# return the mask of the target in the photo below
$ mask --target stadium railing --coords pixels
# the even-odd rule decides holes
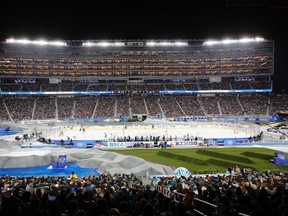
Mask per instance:
[[[207,216],[207,214],[198,209],[197,208],[197,202],[199,203],[202,208],[202,209],[209,210],[209,212],[210,214],[213,210],[214,214],[212,215],[218,216],[218,206],[216,205],[200,199],[198,198],[194,198],[191,204],[193,207],[193,209],[191,209],[187,208],[188,211],[191,210],[198,215]],[[163,193],[163,195],[169,198],[173,199],[173,201],[178,202],[183,202],[186,195],[178,192],[171,192],[169,189],[165,188],[160,187],[162,186],[156,185],[155,188],[158,191],[162,193]],[[175,196],[171,195],[174,194],[175,194]]]
[[[205,213],[208,211],[210,216],[213,211],[213,215],[215,216],[219,216],[219,207],[216,205],[200,199],[195,197],[194,197],[192,201],[192,204],[193,208],[191,209],[187,208],[187,211],[192,210],[194,214],[191,213],[191,215],[195,215],[207,216],[209,215]],[[172,192],[168,189],[167,188],[163,188],[159,185],[157,185],[156,184],[155,189],[160,192],[165,196],[172,199],[176,202],[183,202],[186,195],[178,192]],[[249,216],[249,215],[242,213],[237,213],[237,216]],[[199,206],[202,208],[200,209],[199,210]],[[205,212],[203,212],[203,210],[201,210],[204,209]],[[175,196],[171,195],[174,194],[175,194]],[[199,205],[196,204],[198,203]]]

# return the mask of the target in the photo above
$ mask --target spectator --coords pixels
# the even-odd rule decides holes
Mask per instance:
[[[75,173],[73,170],[69,177],[70,180],[75,181],[79,178],[78,177]]]

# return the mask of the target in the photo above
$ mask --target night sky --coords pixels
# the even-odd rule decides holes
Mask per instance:
[[[57,6],[60,2],[42,2],[32,8],[32,4],[11,2],[2,4],[1,9],[5,13],[0,13],[1,22],[0,27],[0,39],[3,40],[10,37],[32,39],[67,40],[112,39],[214,39],[227,39],[225,38],[237,39],[243,37],[253,37],[258,36],[275,40],[275,91],[281,91],[286,88],[288,94],[288,75],[288,59],[287,55],[288,47],[288,7],[275,5],[251,4],[242,5],[236,4],[230,4],[238,1],[233,0],[221,1],[215,0],[213,1],[203,0],[196,3],[193,1],[182,3],[178,1],[167,2],[161,6],[155,2],[145,2],[137,1],[130,3],[126,1],[121,1],[116,4],[109,1],[100,4],[96,1],[84,2],[86,1],[78,1],[78,3],[70,3],[63,6]],[[261,0],[255,1],[253,2],[261,2]]]

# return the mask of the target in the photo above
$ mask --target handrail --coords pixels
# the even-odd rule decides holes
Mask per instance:
[[[215,208],[218,208],[218,206],[214,204],[208,202],[200,199],[198,198],[194,198],[194,200],[204,203],[211,206]]]
[[[238,213],[237,216],[251,216],[243,213]]]
[[[172,199],[173,198],[175,202],[183,202],[183,197],[184,199],[185,194],[180,193],[176,191],[175,192],[171,192],[169,189],[165,188],[162,189],[161,186],[157,185],[155,186],[155,190],[156,190],[160,192],[165,196]],[[218,215],[218,206],[209,202],[203,200],[198,198],[194,197],[193,201],[198,201],[205,204],[210,206],[214,208],[215,208],[215,215]],[[206,214],[194,208],[193,211],[202,216],[207,216]],[[177,200],[177,196],[173,197],[175,198],[171,197],[171,195],[172,193],[177,195],[182,196],[182,198],[181,200]],[[243,213],[237,213],[237,216],[251,216]]]
[[[207,215],[201,212],[196,209],[193,209],[193,212],[199,213],[198,214],[203,216],[207,216]]]
[[[157,185],[156,184],[155,189],[160,192],[165,196],[169,198],[173,199],[173,201],[178,202],[183,202],[185,195],[185,194],[180,193],[176,191],[175,192],[171,192],[169,189],[165,188],[162,189],[161,186]],[[216,215],[218,215],[218,206],[214,204],[208,202],[200,199],[198,198],[194,198],[194,201],[198,201],[210,206],[216,209]],[[193,209],[193,211],[203,216],[207,216],[206,214],[196,209]],[[174,194],[178,196],[171,197],[171,194]],[[179,200],[177,199],[180,195],[181,199]]]

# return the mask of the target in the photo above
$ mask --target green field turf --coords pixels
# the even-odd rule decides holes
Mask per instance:
[[[273,159],[275,150],[265,148],[253,147],[246,148],[228,147],[210,147],[208,148],[172,148],[162,149],[158,148],[146,149],[110,149],[106,151],[116,152],[125,155],[131,155],[139,157],[152,162],[159,163],[171,166],[175,168],[180,167],[185,167],[193,174],[202,174],[218,172],[221,173],[225,173],[228,167],[237,165],[241,168],[250,168],[255,171],[262,172],[269,170],[275,170],[283,172],[288,172],[288,166],[276,166],[269,160]],[[285,157],[288,158],[288,153],[284,153]]]

